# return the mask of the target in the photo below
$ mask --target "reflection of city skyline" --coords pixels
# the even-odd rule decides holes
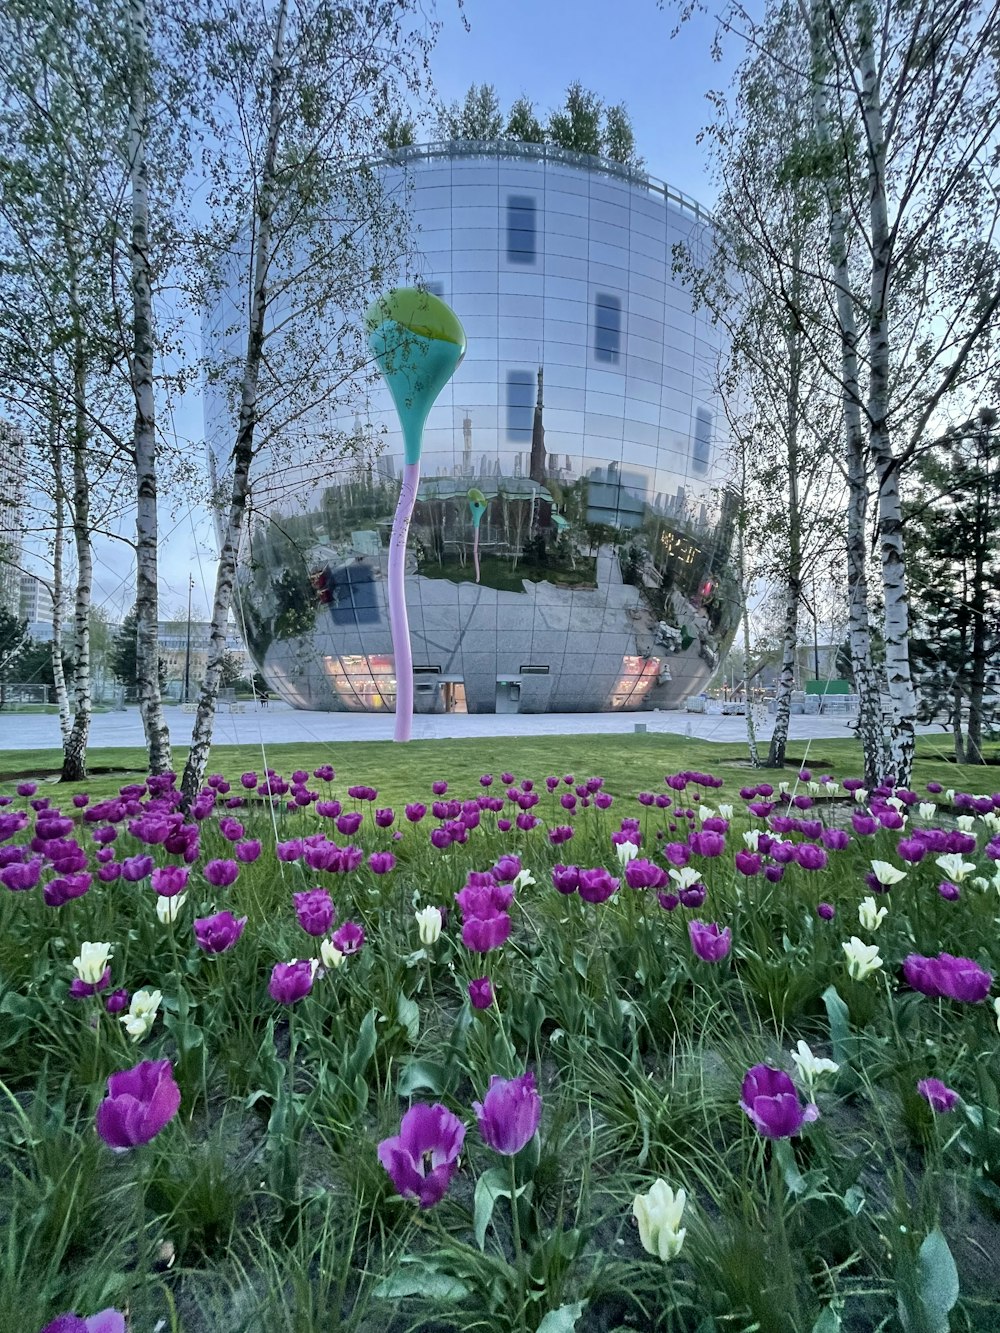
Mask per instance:
[[[719,336],[673,277],[671,247],[707,226],[705,218],[634,178],[616,177],[576,156],[530,147],[515,157],[486,147],[455,153],[417,150],[384,169],[391,190],[405,179],[421,257],[400,279],[428,286],[453,307],[469,335],[468,355],[427,417],[421,460],[422,477],[410,532],[407,583],[419,708],[489,710],[670,707],[703,684],[736,625],[728,558],[732,527],[716,424],[722,417],[710,384]],[[332,708],[391,707],[395,682],[385,592],[386,552],[402,465],[395,409],[383,387],[368,385],[362,409],[331,405],[263,454],[240,585],[249,645],[268,679],[293,703]],[[468,494],[475,487],[485,497],[475,548]],[[339,462],[327,436],[359,446],[362,454]]]

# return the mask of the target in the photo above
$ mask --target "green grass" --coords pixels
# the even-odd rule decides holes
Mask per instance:
[[[748,769],[744,747],[657,734],[268,746],[265,762],[284,774],[329,762],[339,773],[330,790],[350,808],[349,783],[377,786],[379,806],[431,800],[431,781],[445,779],[454,798],[477,797],[483,772],[534,778],[545,823],[575,823],[573,840],[553,847],[542,829],[499,834],[487,815],[465,844],[439,853],[429,845],[430,816],[396,841],[367,814],[358,834],[342,838],[314,812],[248,805],[235,814],[265,849],[229,889],[212,889],[197,867],[230,851],[213,815],[201,823],[201,850],[177,926],[159,925],[149,882],[100,884],[58,910],[46,907],[39,892],[0,895],[0,1333],[32,1333],[61,1310],[128,1306],[133,1327],[193,1333],[306,1333],[335,1328],[358,1333],[569,1333],[575,1301],[585,1303],[574,1333],[783,1333],[899,1331],[897,1302],[907,1310],[907,1330],[996,1333],[995,1276],[988,1257],[1000,1250],[1000,1049],[992,1010],[917,997],[900,980],[900,962],[911,951],[967,954],[1000,972],[996,890],[966,885],[958,903],[940,900],[930,858],[885,898],[891,912],[876,936],[886,967],[863,983],[847,979],[840,942],[859,930],[857,911],[870,858],[897,860],[895,833],[855,841],[820,873],[791,867],[776,886],[736,874],[732,856],[749,821],[736,794],[744,782],[794,780],[800,763],[841,778],[860,768],[853,738],[794,744],[786,773]],[[726,856],[699,862],[709,893],[701,910],[662,912],[653,893],[626,889],[598,907],[552,889],[556,861],[620,870],[609,838],[625,815],[639,818],[649,856],[677,816],[637,804],[638,790],[663,791],[663,775],[687,769],[723,776],[720,792],[691,786],[676,805],[735,805]],[[468,1127],[460,1167],[442,1204],[424,1214],[398,1198],[375,1154],[411,1101],[444,1102]],[[761,1060],[792,1071],[789,1054],[800,1037],[842,1066],[817,1094],[822,1117],[782,1149],[764,1142],[737,1106],[744,1071]],[[505,850],[517,850],[537,882],[517,889],[510,942],[485,957],[464,950],[456,911],[435,946],[419,948],[414,908],[450,904],[471,870],[484,870]],[[116,1158],[95,1139],[92,1117],[112,1070],[169,1057],[182,1093],[181,1112],[151,1144]],[[291,893],[320,883],[333,893],[339,919],[363,922],[368,943],[290,1012],[268,998],[271,966],[316,951],[295,921]],[[517,1266],[506,1162],[484,1145],[472,1109],[495,1073],[506,1075],[534,1070],[545,1106],[540,1137],[517,1159],[524,1266]],[[164,1005],[149,1037],[132,1047],[100,1004],[66,999],[80,941],[111,941],[113,985],[160,987]],[[683,1254],[668,1266],[644,1253],[630,1219],[633,1198],[660,1177],[689,1194]],[[273,843],[316,831],[398,856],[391,874],[330,874],[276,859]],[[602,775],[615,805],[569,815],[543,790],[546,774]],[[960,1297],[949,1318],[935,1322],[920,1292],[951,1290],[943,1269],[929,1285],[919,1247],[939,1230],[956,1265]],[[945,766],[934,737],[921,740],[914,787],[932,779],[977,791],[997,785],[996,770]],[[226,908],[250,920],[233,951],[211,959],[194,947],[191,918]],[[95,750],[87,790],[98,797],[146,774],[143,751]],[[693,959],[686,930],[692,915],[732,927],[733,953],[717,966]],[[930,1074],[959,1091],[965,1107],[935,1119],[914,1088]],[[59,754],[7,752],[2,780],[57,774]],[[210,767],[232,778],[266,765],[258,746],[218,747]],[[465,984],[485,971],[493,977],[499,1004],[486,1014],[469,1009]],[[113,850],[118,860],[143,850],[122,822]],[[834,923],[817,921],[819,899],[836,905]],[[70,791],[53,783],[42,790],[65,808]],[[815,1325],[827,1307],[842,1321]]]
[[[463,789],[477,786],[480,774],[508,771],[540,779],[547,774],[603,775],[610,791],[629,794],[645,786],[658,791],[665,773],[686,770],[720,772],[732,786],[766,779],[770,771],[753,770],[747,761],[745,743],[716,743],[669,733],[569,735],[524,738],[490,737],[418,741],[399,746],[390,741],[223,745],[213,747],[209,769],[233,779],[246,769],[261,771],[268,766],[282,772],[330,763],[352,781],[377,785],[389,803],[411,799],[415,780],[441,778]],[[995,766],[958,766],[947,762],[947,738],[920,736],[912,786],[917,791],[932,778],[959,789],[982,791],[1000,787],[1000,772]],[[861,772],[861,747],[854,738],[792,741],[784,773],[779,778],[793,778],[803,762],[816,774],[827,772],[843,777]],[[111,794],[122,782],[146,776],[146,751],[137,747],[95,748],[88,753],[90,780],[82,786],[96,795]],[[0,781],[58,778],[62,760],[59,750],[8,750],[0,756]],[[175,744],[172,757],[179,772],[186,758],[187,747]],[[991,759],[1000,761],[1000,746],[991,746]]]

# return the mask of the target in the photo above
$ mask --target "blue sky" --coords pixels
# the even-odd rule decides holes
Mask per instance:
[[[677,24],[676,10],[669,4],[661,11],[654,0],[573,0],[464,0],[469,31],[465,31],[454,0],[439,0],[438,12],[445,22],[430,63],[439,94],[445,102],[461,99],[471,82],[494,84],[505,109],[522,93],[531,97],[541,118],[561,102],[567,85],[577,79],[610,103],[625,101],[635,127],[638,150],[650,172],[708,205],[713,201],[706,151],[696,143],[698,132],[713,116],[706,92],[729,86],[738,46],[731,40],[722,64],[710,58],[715,21],[702,15],[687,23],[675,39],[670,34]]]

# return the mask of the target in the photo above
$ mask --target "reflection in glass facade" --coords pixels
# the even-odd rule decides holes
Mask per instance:
[[[719,335],[672,274],[672,247],[704,236],[710,221],[697,205],[644,175],[546,146],[462,143],[404,150],[380,166],[388,188],[407,200],[414,229],[414,253],[397,282],[424,285],[452,305],[469,335],[466,358],[430,413],[424,437],[421,486],[411,529],[407,581],[417,711],[579,711],[673,707],[704,686],[732,638],[738,611],[730,560],[735,504],[722,469],[721,411],[711,387]],[[380,451],[354,470],[326,475],[287,462],[258,474],[237,599],[249,651],[274,690],[298,707],[358,711],[394,708],[395,682],[385,582],[402,455],[397,421],[387,390],[368,389],[366,420],[346,417],[342,427],[381,442]],[[479,531],[480,581],[474,578],[469,490],[486,497]],[[210,414],[208,431],[221,473],[229,437],[213,434]]]

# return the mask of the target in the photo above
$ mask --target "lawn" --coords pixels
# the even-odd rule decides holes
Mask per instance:
[[[655,735],[274,747],[217,749],[207,790],[184,812],[169,781],[146,781],[141,752],[94,751],[86,791],[54,782],[59,755],[8,751],[0,785],[0,1131],[0,1329],[34,1333],[63,1312],[121,1311],[134,1331],[448,1330],[835,1333],[837,1329],[927,1333],[996,1329],[994,1257],[1000,1247],[1000,1045],[993,979],[999,965],[1000,797],[984,795],[996,770],[946,765],[936,738],[923,740],[912,792],[850,792],[860,757],[852,740],[813,742],[783,774],[746,768],[743,748]]]

